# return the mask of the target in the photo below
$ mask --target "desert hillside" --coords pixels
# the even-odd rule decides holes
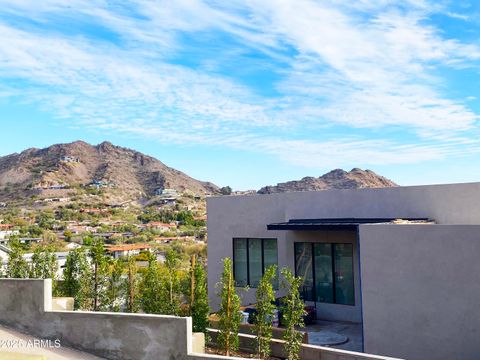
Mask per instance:
[[[153,198],[162,189],[173,189],[179,192],[189,191],[195,194],[202,195],[218,192],[218,187],[211,183],[194,179],[182,172],[167,166],[158,160],[134,150],[116,146],[108,142],[104,142],[98,145],[91,145],[82,141],[78,141],[67,144],[58,144],[42,149],[31,148],[22,152],[0,157],[0,201],[18,200],[26,196],[64,196],[72,193],[72,189],[79,189],[89,187],[96,187],[117,201],[123,201]]]

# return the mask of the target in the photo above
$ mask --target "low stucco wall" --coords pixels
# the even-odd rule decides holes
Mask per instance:
[[[374,355],[348,351],[326,347],[304,344],[301,345],[300,356],[301,360],[401,360],[394,358]],[[255,353],[257,347],[256,338],[254,335],[244,334],[239,334],[239,349],[251,353]],[[285,350],[285,341],[278,339],[272,339],[270,345],[271,355],[276,357],[283,358],[287,357]],[[218,333],[218,330],[210,329],[209,334],[213,346],[215,346],[216,337]]]
[[[480,287],[478,282],[480,271],[480,226],[474,225],[361,225],[359,233],[362,284],[364,347],[367,352],[403,357],[412,360],[422,360],[426,359],[445,360],[459,359],[466,360],[475,360],[480,358],[480,344],[478,340],[480,331]]]
[[[42,339],[59,339],[62,345],[68,346],[109,359],[157,359],[180,360],[187,359],[191,349],[191,318],[184,318],[169,316],[137,314],[88,312],[72,311],[52,311],[51,280],[42,280],[0,279],[0,323],[27,333]]]
[[[73,311],[74,309],[74,298],[72,297],[54,297],[52,300],[52,310],[59,311]]]

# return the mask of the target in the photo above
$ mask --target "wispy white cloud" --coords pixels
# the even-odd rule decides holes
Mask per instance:
[[[219,2],[215,1],[187,0],[173,2],[138,0],[115,4],[101,0],[44,1],[20,0],[4,0],[0,12],[0,96],[16,96],[38,104],[73,125],[145,137],[178,144],[220,146],[271,154],[298,165],[309,167],[327,167],[353,163],[386,164],[419,162],[460,155],[458,151],[476,153],[480,144],[467,134],[478,134],[478,114],[468,107],[468,101],[449,98],[445,82],[438,74],[438,68],[463,68],[479,65],[480,46],[447,37],[427,19],[432,13],[446,10],[428,1],[361,0],[354,3],[343,1],[276,0]],[[218,65],[196,70],[171,60],[175,54],[189,48],[184,36],[222,42],[218,34],[227,35],[238,43],[238,52],[255,51],[271,61],[283,64],[277,80],[270,86],[278,93],[274,96],[258,95],[256,89],[244,85],[232,74],[221,73],[222,65],[216,57],[203,60]],[[117,35],[120,41],[112,41],[77,32],[66,34],[56,28],[59,20],[74,22],[76,26],[98,24]],[[364,134],[341,136],[334,131],[337,127],[363,130]],[[227,41],[217,46],[231,52]],[[202,54],[201,49],[194,49],[193,56]],[[401,132],[403,139],[396,137],[394,132]],[[373,133],[376,140],[366,138]]]

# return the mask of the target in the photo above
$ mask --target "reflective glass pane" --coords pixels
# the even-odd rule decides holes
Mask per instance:
[[[264,253],[264,267],[266,270],[269,266],[274,265],[278,265],[278,259],[277,240],[275,239],[264,239],[263,241]],[[278,267],[277,270],[277,277],[274,282],[274,286],[277,290],[278,286]]]
[[[262,243],[261,239],[248,239],[249,261],[249,278],[251,287],[257,287],[260,280],[263,274],[262,263]]]
[[[234,247],[234,278],[237,286],[242,287],[246,286],[248,284],[247,273],[247,239],[234,239],[233,243]]]
[[[353,266],[353,248],[352,244],[334,244],[335,282],[335,290],[336,304],[354,305],[355,301],[354,287]]]
[[[264,239],[264,263],[265,269],[270,266],[273,265],[277,265],[278,261],[277,240],[275,239]]]
[[[328,243],[314,243],[314,250],[316,293],[317,302],[323,302],[332,303],[334,302],[333,293],[333,284],[332,261],[332,245]]]
[[[303,299],[307,301],[314,301],[313,280],[312,247],[312,243],[295,243],[294,246],[295,246],[296,274],[297,276],[301,276],[303,279],[303,283],[300,289],[300,292]]]

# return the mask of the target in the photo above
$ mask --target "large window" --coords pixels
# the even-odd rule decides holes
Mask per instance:
[[[301,290],[302,297],[307,301],[311,301],[349,305],[355,305],[355,300],[353,270],[353,244],[311,243],[299,242],[295,244],[295,267],[296,275],[303,277],[303,284]]]
[[[234,274],[236,285],[240,287],[248,286],[256,288],[266,268],[271,265],[277,265],[278,261],[277,243],[276,239],[242,238],[235,238],[233,241]]]

